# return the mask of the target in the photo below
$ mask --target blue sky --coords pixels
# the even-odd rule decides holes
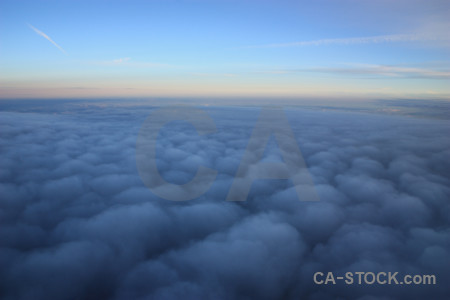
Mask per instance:
[[[356,1],[315,1],[311,3],[300,1],[205,1],[162,1],[1,1],[0,6],[0,93],[2,98],[144,97],[179,96],[267,96],[352,98],[359,99],[387,97],[395,98],[450,99],[450,40],[448,36],[450,9],[449,1]]]

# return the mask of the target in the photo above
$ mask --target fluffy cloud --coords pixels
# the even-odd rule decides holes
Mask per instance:
[[[162,177],[168,182],[183,184],[192,180],[199,164],[218,170],[216,181],[206,193],[193,201],[176,202],[160,199],[143,185],[136,168],[135,152],[136,138],[141,124],[154,108],[143,105],[122,106],[117,102],[62,102],[49,106],[45,101],[13,107],[2,105],[0,152],[0,296],[5,299],[96,299],[103,298],[126,299],[232,299],[303,299],[387,299],[400,297],[445,299],[448,295],[450,244],[450,141],[447,137],[449,121],[366,114],[290,109],[287,114],[320,198],[318,202],[300,202],[291,181],[282,180],[256,180],[246,202],[226,202],[226,197],[245,150],[258,114],[257,108],[208,108],[208,114],[216,121],[216,133],[199,136],[191,125],[183,122],[171,122],[160,132],[157,149],[157,165]],[[342,274],[348,271],[395,272],[402,274],[436,274],[438,284],[429,286],[346,285],[342,283],[328,286],[314,285],[313,274],[318,271]],[[277,159],[272,151],[265,151],[271,159]]]

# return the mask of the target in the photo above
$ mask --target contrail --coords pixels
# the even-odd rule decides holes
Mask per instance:
[[[30,24],[27,24],[31,29],[39,35],[43,37],[49,41],[55,46],[62,52],[66,55],[67,55],[66,51],[60,46],[55,42],[47,35]]]

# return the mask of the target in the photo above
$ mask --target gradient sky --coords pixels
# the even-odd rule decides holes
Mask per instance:
[[[353,98],[357,99],[388,98],[450,99],[450,1],[316,1],[309,3],[302,1],[227,0],[221,1],[198,0],[194,1],[15,1],[1,0],[0,5],[0,98],[146,97],[179,96],[268,96]]]

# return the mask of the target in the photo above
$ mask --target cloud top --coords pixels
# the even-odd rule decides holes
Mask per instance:
[[[449,293],[450,257],[450,140],[448,136],[449,121],[363,113],[310,110],[290,108],[286,114],[314,182],[320,202],[299,202],[291,181],[283,180],[255,180],[246,202],[228,202],[226,197],[246,148],[260,110],[253,107],[211,107],[204,110],[215,120],[217,131],[201,136],[190,123],[175,121],[160,129],[156,146],[156,163],[161,176],[168,182],[182,184],[191,181],[200,164],[218,171],[216,180],[206,193],[192,201],[176,202],[160,199],[145,187],[137,172],[135,153],[137,135],[142,123],[155,108],[142,102],[137,107],[125,102],[88,101],[40,102],[19,103],[12,101],[16,108],[4,107],[0,114],[0,255],[0,299],[346,299],[447,299]],[[361,286],[318,286],[313,283],[313,275],[316,271],[343,274],[348,271],[395,272],[402,274],[436,274],[438,285],[406,287],[381,285]],[[266,158],[276,160],[274,153],[281,150],[276,141],[267,145]]]

